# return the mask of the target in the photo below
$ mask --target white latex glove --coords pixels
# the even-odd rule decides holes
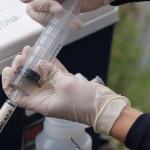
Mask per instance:
[[[40,82],[40,86],[34,89],[33,95],[28,96],[24,96],[13,99],[20,107],[26,108],[30,110],[38,112],[46,116],[60,118],[78,122],[86,124],[94,127],[95,131],[99,133],[101,132],[109,134],[110,131],[114,123],[122,111],[128,104],[128,100],[124,97],[115,93],[108,88],[102,85],[96,84],[96,83],[83,80],[77,78],[73,75],[67,72],[65,68],[57,61],[55,59],[55,63],[50,63],[46,61],[42,61],[38,66],[37,71],[41,76],[42,78]],[[3,87],[6,93],[11,100],[15,91],[14,87],[11,84],[11,82],[14,77],[17,70],[25,61],[27,55],[31,49],[28,47],[23,50],[22,55],[16,56],[11,67],[4,68],[2,75]]]
[[[29,3],[27,7],[27,12],[31,17],[33,19],[38,22],[44,26],[46,26],[48,23],[53,14],[57,14],[61,13],[62,9],[62,7],[61,5],[64,0],[21,0],[21,1]],[[106,3],[108,4],[110,0],[81,0],[81,12],[91,11],[92,10],[102,7]]]
[[[27,7],[26,10],[30,17],[34,20],[39,23],[43,26],[46,26],[50,20],[53,15],[56,14],[54,15],[59,15],[62,11],[63,9],[61,5],[60,3],[59,5],[59,2],[52,0],[34,0],[30,2]]]

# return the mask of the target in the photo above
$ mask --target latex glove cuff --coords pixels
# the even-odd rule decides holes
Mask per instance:
[[[93,126],[96,133],[103,133],[109,135],[110,132],[115,122],[120,115],[123,110],[126,106],[130,105],[130,103],[128,99],[127,98],[120,95],[115,95],[114,97],[110,96],[110,98],[106,100],[102,107],[97,104],[97,111],[95,119],[94,124]],[[101,100],[99,100],[100,102],[101,105]]]

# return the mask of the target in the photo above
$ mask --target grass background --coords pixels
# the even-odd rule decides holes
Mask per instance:
[[[148,23],[146,18],[145,21],[141,23],[140,10],[136,4],[131,4],[133,5],[128,5],[121,7],[120,12],[120,21],[115,30],[113,44],[112,56],[111,57],[109,74],[108,81],[108,86],[110,87],[117,92],[122,94],[128,97],[132,102],[133,106],[145,111],[149,111],[150,109],[150,104],[147,109],[147,105],[148,101],[150,102],[150,66],[149,68],[144,66],[142,66],[142,59],[144,51],[145,51],[141,42],[142,41],[141,37],[143,34],[143,30],[145,30],[145,25],[146,27]]]
[[[110,68],[108,82],[108,86],[115,91],[127,97],[131,100],[132,104],[135,108],[139,109],[145,112],[150,112],[150,66],[145,62],[149,62],[149,56],[150,56],[148,52],[150,49],[150,38],[144,38],[147,36],[147,32],[150,31],[150,18],[149,14],[144,12],[143,9],[136,4],[132,4],[128,5],[125,5],[121,7],[119,12],[120,16],[120,20],[115,30],[113,44],[112,54],[110,64]],[[121,144],[117,143],[118,149],[118,150],[125,149]],[[148,50],[148,46],[149,44],[149,48]],[[144,40],[146,39],[147,41]]]

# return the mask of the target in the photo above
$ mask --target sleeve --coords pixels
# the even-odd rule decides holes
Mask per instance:
[[[150,114],[144,114],[140,116],[135,122],[129,131],[126,138],[125,143],[125,144],[129,149],[134,150],[150,150]]]
[[[150,0],[115,0],[110,4],[113,6],[117,6],[128,3],[137,2],[148,1]]]

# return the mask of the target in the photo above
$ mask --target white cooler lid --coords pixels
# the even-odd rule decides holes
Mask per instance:
[[[28,45],[32,46],[35,42],[37,39],[43,28],[43,27],[31,19],[26,13],[26,4],[24,4],[18,0],[0,0],[1,3],[0,8],[0,70],[1,72],[2,68],[9,64],[11,61],[14,55],[21,51],[24,46]],[[67,44],[71,43],[95,32],[114,23],[118,20],[118,8],[116,7],[107,6],[92,12],[85,13],[80,15],[81,20],[83,23],[83,27],[80,32],[76,32],[71,34],[66,43]],[[10,62],[7,65],[7,63],[5,65],[5,62]]]

